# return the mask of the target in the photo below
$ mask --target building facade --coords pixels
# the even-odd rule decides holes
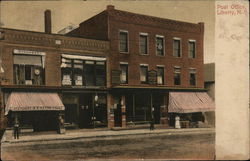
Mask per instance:
[[[110,49],[108,71],[110,74],[108,78],[108,88],[110,88],[108,99],[109,111],[111,111],[109,119],[109,127],[118,126],[124,126],[131,122],[146,122],[152,120],[152,114],[156,124],[161,124],[166,126],[173,125],[174,119],[169,112],[170,92],[204,92],[203,55],[204,22],[197,24],[177,21],[138,14],[117,10],[113,6],[109,5],[106,10],[81,23],[77,28],[66,35],[105,40],[110,41]]]
[[[45,33],[42,33],[0,28],[1,36],[0,45],[1,67],[3,70],[1,73],[1,100],[2,114],[16,113],[22,127],[31,127],[36,131],[57,129],[58,115],[63,116],[65,126],[74,127],[90,127],[92,123],[92,119],[94,112],[97,120],[104,125],[107,125],[106,104],[106,61],[109,48],[109,43],[105,41],[93,40],[81,38],[75,38]],[[11,121],[13,116],[9,116],[9,124]],[[94,108],[97,104],[98,108]]]
[[[187,121],[204,121],[202,114],[207,111],[214,111],[214,104],[204,88],[203,63],[203,47],[204,23],[195,24],[143,15],[118,10],[109,5],[106,10],[83,22],[75,29],[64,35],[51,34],[51,22],[50,11],[45,11],[45,33],[0,28],[0,36],[1,84],[1,108],[4,114],[9,115],[9,120],[14,120],[10,117],[18,118],[22,126],[30,126],[36,131],[55,129],[60,123],[66,127],[73,128],[107,127],[112,128],[153,122],[164,127],[174,126],[176,115],[180,116],[184,127]]]

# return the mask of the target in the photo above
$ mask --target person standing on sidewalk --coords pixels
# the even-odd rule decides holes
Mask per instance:
[[[19,122],[17,118],[18,117],[15,117],[14,128],[14,139],[19,139]]]
[[[154,130],[154,108],[152,108],[151,115],[150,128],[150,130]]]

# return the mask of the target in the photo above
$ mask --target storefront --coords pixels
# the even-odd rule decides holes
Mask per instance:
[[[9,125],[10,126],[14,125],[13,124],[13,120],[18,118],[20,125],[21,128],[29,128],[34,130],[32,131],[46,131],[51,130],[56,131],[59,127],[58,122],[58,118],[59,116],[65,109],[58,94],[54,92],[53,93],[43,92],[11,92],[8,97],[7,100],[5,111],[5,115],[8,115]]]
[[[175,117],[178,116],[180,117],[181,125],[183,127],[198,127],[200,123],[201,124],[204,124],[205,127],[207,123],[206,114],[208,112],[210,112],[215,110],[215,106],[214,102],[210,96],[205,92],[170,92],[169,95],[169,100],[168,111],[170,114],[170,126],[174,127],[175,123]]]
[[[145,89],[125,89],[119,90],[117,89],[111,93],[113,99],[111,107],[111,112],[114,116],[114,126],[117,127],[122,127],[128,125],[147,124],[152,121],[153,118],[155,124],[166,124],[166,122],[163,123],[163,120],[166,119],[167,115],[165,115],[166,111],[166,93],[161,91],[157,91]]]
[[[85,89],[85,92],[70,92],[64,91],[63,93],[62,100],[65,107],[65,111],[64,115],[65,121],[65,127],[68,128],[87,128],[106,127],[107,125],[107,111],[106,92],[101,92],[99,91],[95,92],[90,90],[86,91]]]

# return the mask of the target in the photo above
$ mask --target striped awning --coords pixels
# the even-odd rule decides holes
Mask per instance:
[[[214,111],[215,109],[215,104],[211,97],[205,92],[170,92],[169,95],[169,101],[168,112],[171,113],[184,113],[201,112]]]
[[[12,92],[9,97],[7,102],[5,110],[5,114],[7,114],[10,110],[13,111],[43,111],[54,110],[58,111],[65,110],[65,108],[58,94],[57,93],[33,92]]]

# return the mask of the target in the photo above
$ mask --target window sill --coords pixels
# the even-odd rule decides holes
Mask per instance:
[[[141,54],[141,53],[138,55],[143,56],[149,56],[149,54]]]
[[[129,52],[121,52],[120,50],[120,54],[129,54]]]
[[[164,55],[160,55],[156,54],[156,56],[161,57],[165,57],[165,53]]]

